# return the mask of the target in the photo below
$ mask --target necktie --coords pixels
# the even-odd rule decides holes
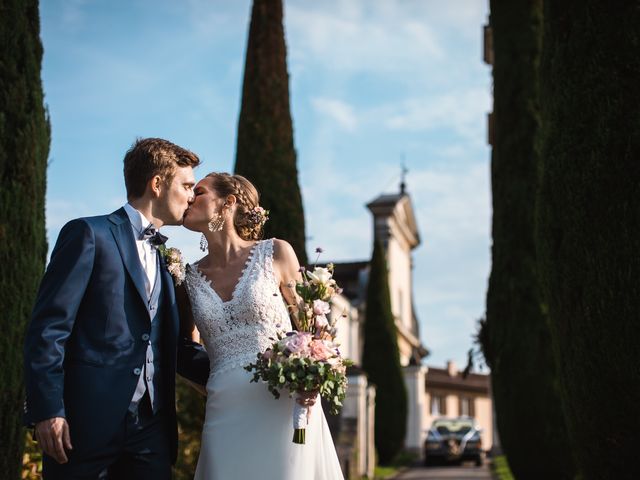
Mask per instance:
[[[151,223],[141,234],[139,238],[141,240],[145,239],[149,241],[151,245],[157,248],[158,247],[166,242],[168,238],[160,233]]]

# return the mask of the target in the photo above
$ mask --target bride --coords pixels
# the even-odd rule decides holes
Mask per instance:
[[[295,304],[294,292],[286,285],[300,278],[298,261],[292,248],[286,241],[276,239],[260,240],[265,219],[264,211],[259,206],[259,195],[254,186],[242,176],[223,173],[211,173],[198,183],[194,190],[195,197],[184,218],[184,226],[190,230],[204,233],[201,245],[205,249],[208,243],[208,254],[187,268],[182,308],[186,331],[197,327],[210,358],[210,375],[206,386],[207,398],[200,453],[195,476],[199,480],[241,480],[259,478],[263,480],[330,480],[343,478],[329,429],[320,404],[311,407],[305,445],[292,443],[292,414],[294,400],[284,394],[276,401],[263,384],[250,383],[252,375],[242,368],[256,359],[256,355],[271,345],[278,331],[292,331],[291,319],[285,304]],[[299,402],[312,406],[317,400],[316,392],[301,396]]]

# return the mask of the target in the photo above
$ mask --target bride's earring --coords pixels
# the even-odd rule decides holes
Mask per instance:
[[[222,214],[216,212],[210,221],[209,220],[208,227],[209,231],[213,232],[217,232],[222,230],[225,222],[225,216]]]
[[[208,242],[204,234],[205,233],[203,233],[200,240],[200,249],[202,252],[206,252],[208,246]]]

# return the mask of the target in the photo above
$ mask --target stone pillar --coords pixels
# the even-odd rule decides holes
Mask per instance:
[[[366,422],[367,390],[368,382],[364,373],[358,372],[348,376],[348,385],[346,397],[343,403],[342,414],[342,419],[354,419],[356,422],[356,432],[355,447],[357,451],[357,471],[360,476],[364,475],[366,470]]]
[[[424,406],[426,399],[425,388],[425,376],[427,371],[426,367],[419,365],[410,365],[403,368],[404,379],[407,391],[408,404],[407,429],[405,440],[405,448],[408,452],[416,454],[421,458],[423,454],[423,444],[428,426],[424,424],[425,420],[424,415]]]

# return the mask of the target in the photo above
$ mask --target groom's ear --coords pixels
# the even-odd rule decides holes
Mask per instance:
[[[161,176],[157,175],[154,175],[149,181],[149,187],[152,193],[155,198],[159,198],[160,197],[163,185],[163,180]]]

